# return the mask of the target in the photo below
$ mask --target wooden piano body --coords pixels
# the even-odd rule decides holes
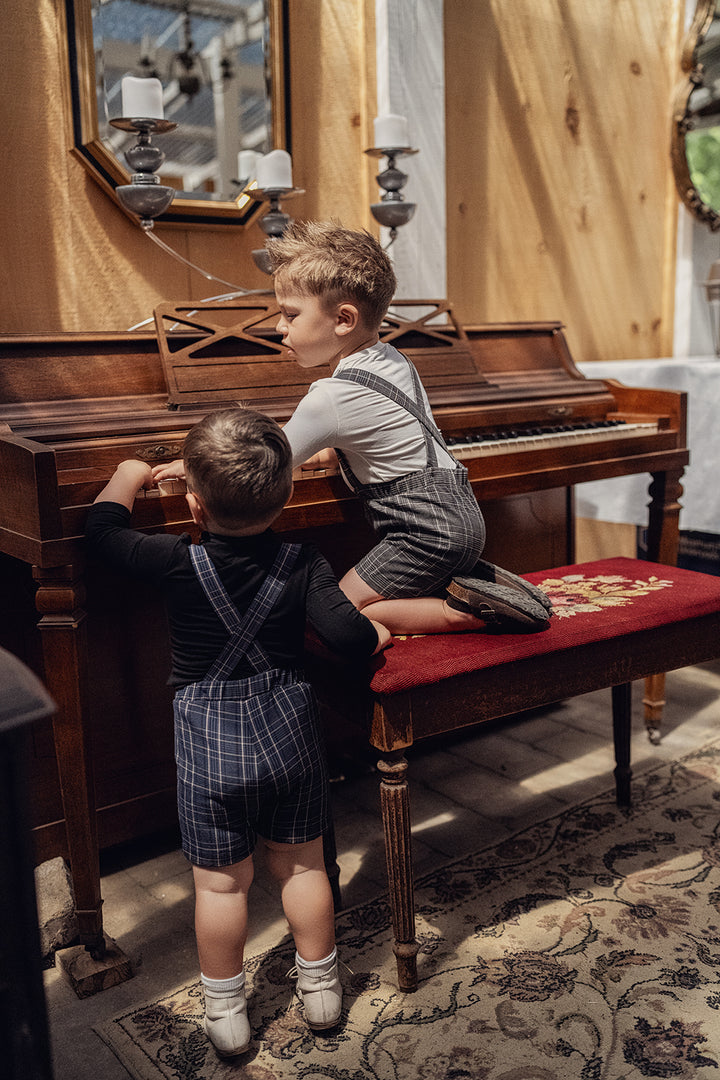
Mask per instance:
[[[59,707],[52,727],[36,732],[32,782],[37,861],[62,853],[71,859],[82,942],[99,955],[103,942],[98,850],[173,825],[175,821],[171,694],[164,681],[169,664],[164,615],[157,597],[85,559],[82,536],[87,509],[120,460],[137,455],[153,463],[180,457],[185,433],[207,410],[240,400],[285,422],[309,384],[308,375],[289,359],[274,329],[277,313],[270,293],[212,305],[165,305],[157,310],[155,332],[61,334],[0,337],[0,579],[6,604],[0,642],[39,672]],[[458,450],[488,521],[488,557],[520,572],[573,562],[572,486],[578,482],[649,472],[649,558],[674,564],[677,554],[680,482],[687,458],[683,393],[629,388],[612,381],[585,379],[572,362],[561,325],[554,322],[458,327],[445,302],[409,301],[395,305],[382,334],[413,358],[426,386],[436,418],[446,437],[466,443],[468,434],[484,433],[491,440],[481,448]],[[276,527],[291,538],[314,538],[342,574],[372,542],[357,502],[337,474],[298,474],[294,495]],[[137,501],[134,522],[140,529],[193,531],[183,494],[152,493]],[[548,495],[552,525],[522,521],[512,500],[533,500],[538,492]]]

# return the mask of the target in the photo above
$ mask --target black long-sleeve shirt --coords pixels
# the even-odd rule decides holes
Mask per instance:
[[[98,502],[91,507],[85,532],[91,550],[107,564],[161,588],[168,612],[172,663],[168,684],[178,687],[203,678],[227,641],[227,633],[207,599],[193,569],[188,549],[191,539],[189,535],[145,534],[130,528],[131,516],[127,508],[115,502]],[[346,599],[328,562],[312,544],[303,544],[286,588],[258,634],[258,641],[269,656],[273,667],[302,667],[306,625],[308,621],[322,641],[337,655],[360,660],[371,656],[379,642],[373,625]],[[274,563],[281,539],[269,529],[261,534],[241,537],[204,533],[201,540],[218,572],[222,582],[242,616]],[[254,670],[243,661],[232,674],[233,679],[245,677]]]

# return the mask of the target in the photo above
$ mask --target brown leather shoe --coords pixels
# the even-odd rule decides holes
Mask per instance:
[[[492,625],[497,625],[499,629],[531,630],[544,629],[549,626],[550,615],[547,609],[522,591],[488,582],[478,577],[454,577],[447,589],[447,604],[457,610],[466,611]]]
[[[469,577],[511,588],[524,592],[532,599],[550,612],[552,611],[552,603],[549,597],[536,586],[519,576],[484,560],[478,560]]]

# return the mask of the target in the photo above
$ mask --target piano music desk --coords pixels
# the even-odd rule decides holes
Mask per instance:
[[[368,686],[368,673],[348,672],[313,642],[313,675],[323,706],[365,726],[372,746],[379,752],[380,791],[391,913],[399,986],[402,991],[415,991],[418,983],[413,887],[407,751],[416,740],[518,713],[600,689],[611,688],[617,802],[620,807],[630,805],[631,683],[638,679],[720,657],[720,578],[623,557],[553,569],[524,575],[551,595],[557,612],[546,631],[516,634],[471,633],[400,638],[374,662]]]

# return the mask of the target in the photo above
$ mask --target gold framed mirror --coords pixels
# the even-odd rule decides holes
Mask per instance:
[[[676,91],[673,107],[671,156],[676,185],[682,201],[695,217],[715,231],[720,229],[720,0],[698,0],[692,23],[684,42],[681,57],[683,78]]]
[[[244,177],[238,176],[241,150],[254,150],[264,154],[276,146],[289,150],[287,43],[288,0],[65,0],[67,27],[74,150],[91,175],[114,198],[115,187],[129,183],[130,175],[122,155],[136,138],[108,123],[121,115],[121,79],[126,75],[154,75],[161,80],[166,118],[177,123],[177,130],[153,139],[166,156],[158,174],[162,183],[177,189],[172,204],[156,223],[245,226],[257,217],[263,205],[242,194]]]

